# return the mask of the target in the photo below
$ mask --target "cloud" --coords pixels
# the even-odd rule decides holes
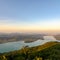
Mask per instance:
[[[0,25],[14,25],[18,23],[17,20],[11,19],[0,19]]]

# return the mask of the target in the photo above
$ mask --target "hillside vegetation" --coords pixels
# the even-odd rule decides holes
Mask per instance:
[[[30,47],[24,47],[23,49],[11,52],[7,53],[0,54],[0,60],[60,60],[60,43],[56,42],[49,42],[43,45],[29,48]]]

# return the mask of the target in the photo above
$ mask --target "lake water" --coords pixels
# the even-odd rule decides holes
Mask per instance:
[[[41,45],[47,42],[53,41],[57,41],[60,42],[60,41],[56,40],[39,40],[32,42],[28,43],[24,43],[24,41],[13,42],[3,43],[5,44],[0,44],[0,53],[8,52],[11,51],[18,50],[24,47],[25,46],[33,47],[36,46]]]

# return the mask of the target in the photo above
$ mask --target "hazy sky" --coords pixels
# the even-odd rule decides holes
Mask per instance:
[[[0,32],[41,32],[44,31],[42,32],[49,31],[59,31],[60,33],[60,0],[0,0]]]

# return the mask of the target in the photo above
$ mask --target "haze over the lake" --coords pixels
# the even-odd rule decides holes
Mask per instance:
[[[60,32],[60,0],[0,0],[0,32]]]

